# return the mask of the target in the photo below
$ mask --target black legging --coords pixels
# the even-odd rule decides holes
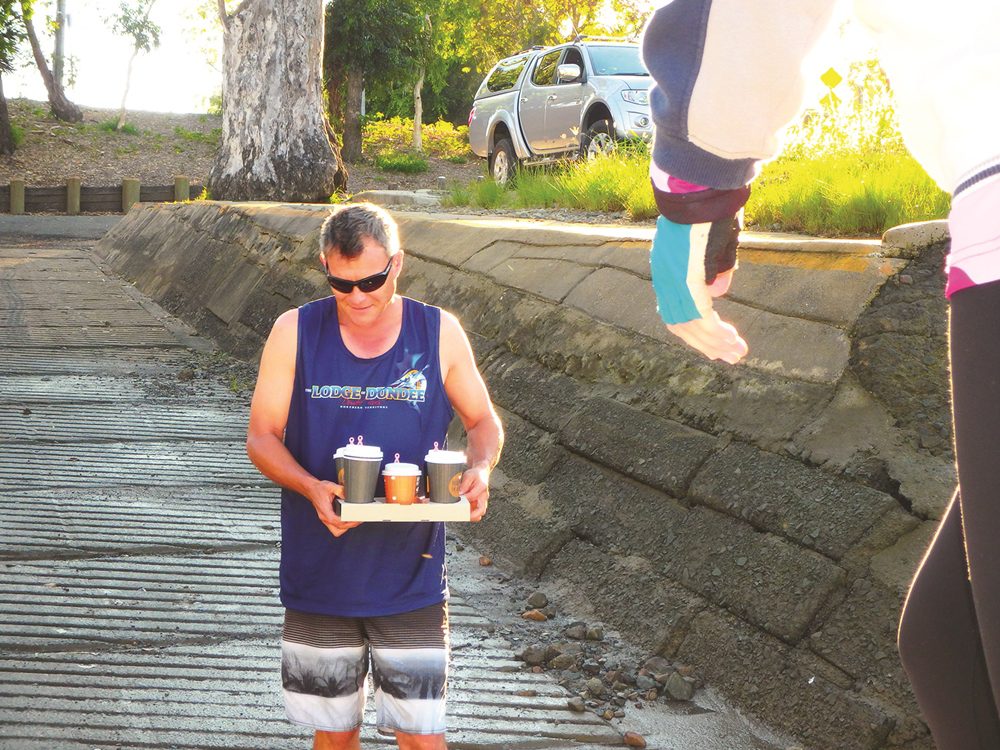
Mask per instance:
[[[1000,750],[1000,281],[955,292],[951,299],[950,341],[953,403],[959,487],[909,592],[900,623],[899,647],[903,665],[913,685],[917,699],[939,750]]]

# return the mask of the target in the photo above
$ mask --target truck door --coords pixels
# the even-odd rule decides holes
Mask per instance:
[[[579,66],[581,76],[572,80],[556,80],[550,91],[546,101],[545,129],[550,138],[551,148],[561,150],[573,150],[578,149],[581,135],[579,131],[582,117],[586,74],[582,55],[576,47],[568,47],[559,65],[573,64]]]
[[[537,153],[550,151],[557,147],[554,143],[551,131],[546,124],[547,102],[553,97],[556,69],[563,52],[562,47],[539,56],[529,77],[522,86],[518,105],[522,131],[530,149]]]

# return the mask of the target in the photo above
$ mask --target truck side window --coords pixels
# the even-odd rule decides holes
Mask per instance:
[[[490,92],[498,92],[507,90],[513,88],[519,77],[529,58],[528,56],[520,57],[502,61],[498,64],[488,78],[486,86]]]
[[[538,86],[545,86],[554,84],[556,71],[563,49],[558,49],[547,53],[539,58],[531,82]]]

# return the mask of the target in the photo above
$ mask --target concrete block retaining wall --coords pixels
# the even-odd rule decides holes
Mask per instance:
[[[684,349],[664,330],[656,315],[648,279],[648,230],[553,225],[400,212],[405,261],[402,292],[453,310],[466,326],[508,434],[489,516],[482,524],[454,529],[519,571],[561,591],[649,649],[695,665],[705,679],[762,720],[797,735],[807,747],[833,750],[932,747],[895,653],[894,638],[901,597],[954,484],[948,431],[940,236],[923,248],[749,236],[742,242],[740,274],[719,311],[742,329],[752,348],[747,364],[733,368],[705,361]],[[102,256],[147,294],[240,357],[256,357],[274,318],[285,309],[329,293],[316,264],[317,233],[327,207],[202,203],[136,207],[97,247]]]

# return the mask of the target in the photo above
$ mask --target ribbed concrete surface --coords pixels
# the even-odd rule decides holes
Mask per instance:
[[[308,748],[310,732],[286,723],[280,706],[278,641],[282,614],[276,594],[279,528],[276,490],[261,479],[244,455],[245,405],[224,386],[177,379],[190,355],[167,327],[118,282],[106,277],[82,249],[50,246],[28,249],[0,248],[0,602],[0,750],[109,750],[113,748]],[[569,712],[564,691],[544,675],[526,674],[459,590],[451,606],[454,643],[449,742],[453,748],[558,748],[621,743],[620,735],[594,715]],[[366,744],[392,744],[366,728]]]

